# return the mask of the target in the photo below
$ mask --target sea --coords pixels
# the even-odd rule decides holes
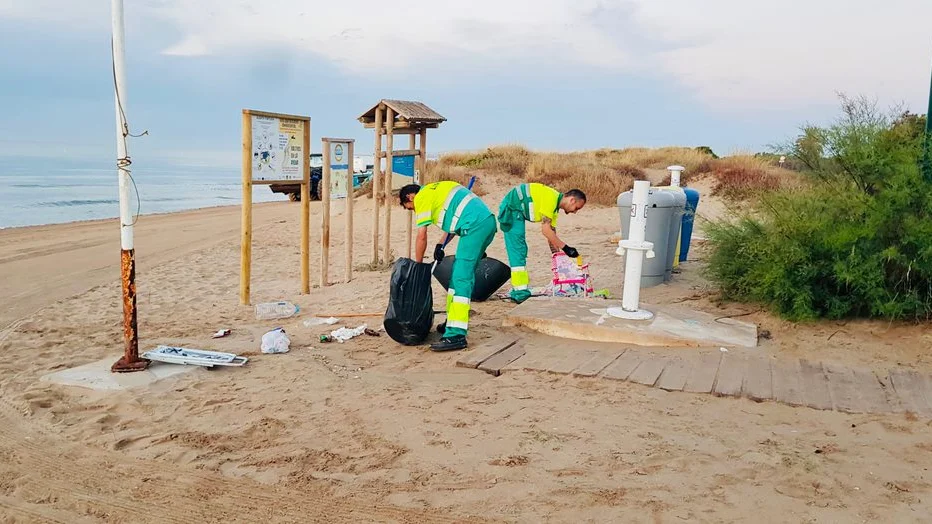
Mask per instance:
[[[117,170],[114,161],[90,161],[5,157],[0,159],[0,229],[4,228],[62,223],[119,217],[119,211]],[[241,170],[237,167],[199,167],[167,164],[154,166],[134,164],[130,167],[136,189],[131,198],[131,211],[143,215],[220,206],[240,205],[242,201]],[[272,193],[268,186],[253,186],[253,202],[288,200],[286,195]]]

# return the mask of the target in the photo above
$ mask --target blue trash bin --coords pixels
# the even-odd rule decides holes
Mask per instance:
[[[690,245],[691,236],[694,224],[695,214],[698,206],[700,195],[698,191],[687,187],[683,188],[686,195],[686,208],[682,220],[680,248],[680,253],[679,262],[686,262]]]

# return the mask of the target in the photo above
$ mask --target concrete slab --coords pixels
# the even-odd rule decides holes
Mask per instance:
[[[622,304],[600,299],[580,299],[545,297],[537,297],[529,300],[514,308],[504,319],[503,325],[507,327],[525,327],[551,336],[581,340],[645,346],[692,347],[724,346],[729,347],[756,347],[758,338],[757,325],[732,319],[717,319],[712,315],[676,306],[657,306],[644,304],[640,307],[654,313],[654,319],[647,321],[634,321],[615,318],[606,313],[606,308]]]
[[[132,373],[113,373],[109,370],[118,357],[114,356],[106,359],[49,374],[41,377],[42,381],[61,385],[74,386],[101,391],[113,391],[126,390],[148,386],[158,381],[192,372],[201,366],[170,364],[153,361],[146,370]]]

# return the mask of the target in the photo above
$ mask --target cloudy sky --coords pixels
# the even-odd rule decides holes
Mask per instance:
[[[149,130],[149,136],[131,142],[134,156],[188,163],[237,164],[242,107],[312,116],[315,150],[321,135],[357,137],[360,153],[371,151],[372,139],[355,119],[380,98],[421,99],[450,120],[428,138],[431,152],[478,148],[489,144],[522,143],[536,149],[569,150],[609,146],[710,145],[718,152],[757,150],[790,137],[801,123],[826,121],[837,115],[837,92],[875,97],[883,107],[898,104],[925,113],[932,62],[932,0],[475,0],[461,2],[346,0],[339,2],[287,0],[125,0],[128,74],[127,111],[134,131]],[[0,108],[0,155],[91,158],[113,155],[114,125],[110,52],[110,2],[106,0],[0,0]]]

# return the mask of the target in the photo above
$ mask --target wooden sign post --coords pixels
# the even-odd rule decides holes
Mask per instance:
[[[322,138],[323,146],[323,167],[321,185],[322,212],[321,235],[321,260],[320,283],[321,288],[329,284],[330,205],[331,199],[340,198],[346,198],[345,211],[346,215],[345,260],[345,276],[346,282],[350,282],[352,278],[353,244],[354,240],[353,229],[353,203],[354,198],[353,183],[354,159],[354,139]]]
[[[257,184],[266,185],[278,183],[301,183],[301,294],[310,293],[309,279],[310,161],[311,117],[264,112],[244,109],[242,113],[242,181],[243,185],[240,302],[245,306],[250,302],[252,229],[252,187]]]

